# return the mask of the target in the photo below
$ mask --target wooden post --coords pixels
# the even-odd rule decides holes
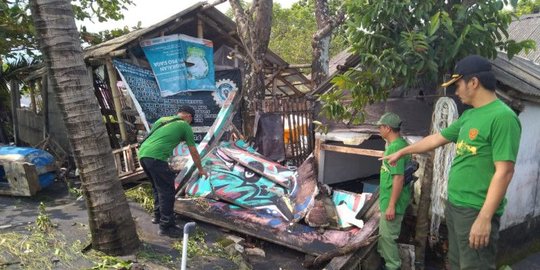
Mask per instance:
[[[204,36],[204,27],[203,22],[200,17],[199,19],[198,17],[197,22],[197,34],[198,38],[203,38]]]
[[[43,114],[43,138],[46,139],[49,133],[49,94],[48,92],[49,88],[48,73],[46,73],[46,74],[42,76],[41,89],[42,98],[43,106],[42,110],[41,110]]]
[[[122,142],[127,142],[127,136],[123,118],[121,113],[122,109],[120,100],[121,94],[117,86],[117,82],[118,82],[115,69],[113,66],[111,58],[107,58],[106,61],[107,72],[109,77],[109,82],[111,89],[116,114],[118,123],[120,129],[120,133]]]
[[[236,57],[234,57],[234,67],[236,68],[240,67],[239,66],[238,58]],[[238,45],[235,44],[234,47],[235,54],[238,53],[238,49],[239,49]]]
[[[11,103],[12,110],[12,114],[13,134],[15,146],[19,144],[19,128],[18,121],[17,110],[20,106],[20,98],[19,87],[18,83],[12,80],[10,83],[11,96],[11,100],[12,104]]]
[[[32,81],[30,82],[29,83],[29,87],[31,103],[31,109],[34,114],[37,114],[36,98],[35,97],[36,82]]]

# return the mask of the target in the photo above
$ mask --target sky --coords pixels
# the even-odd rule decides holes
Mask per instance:
[[[136,26],[138,21],[141,21],[143,27],[148,27],[185,9],[200,1],[201,0],[134,0],[135,6],[130,6],[128,10],[124,12],[124,20],[120,21],[114,21],[103,23],[93,23],[86,21],[84,24],[89,32],[97,32],[109,29],[122,28],[125,26],[131,27]],[[274,3],[280,3],[282,7],[287,8],[299,0],[274,0]],[[228,1],[227,2],[217,5],[216,8],[224,13],[230,8]],[[211,0],[207,2],[214,2]]]

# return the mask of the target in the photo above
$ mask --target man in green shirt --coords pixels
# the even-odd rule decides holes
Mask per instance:
[[[196,165],[201,176],[207,176],[206,171],[202,168],[200,157],[195,145],[193,133],[190,125],[195,115],[194,109],[188,106],[183,106],[178,111],[177,115],[163,117],[157,120],[152,127],[149,136],[141,145],[138,152],[141,165],[146,174],[150,180],[152,186],[154,201],[154,217],[151,221],[155,224],[159,223],[159,235],[164,235],[176,238],[182,236],[182,229],[175,225],[174,210],[174,204],[175,190],[174,183],[176,175],[168,166],[168,159],[172,154],[175,147],[181,142],[186,142],[195,165]]]
[[[495,91],[496,81],[490,62],[484,58],[476,55],[472,55],[464,58],[457,63],[451,80],[443,84],[444,87],[456,84],[456,94],[463,103],[473,107],[462,114],[459,119],[447,128],[393,154],[382,158],[393,164],[403,155],[426,152],[450,142],[456,143],[456,155],[453,161],[448,182],[448,200],[445,213],[449,240],[449,258],[451,269],[496,269],[496,247],[499,234],[500,217],[503,212],[506,201],[504,197],[508,186],[512,178],[521,135],[521,125],[518,117],[510,108],[497,98]]]
[[[401,225],[405,211],[410,201],[411,195],[410,185],[404,185],[404,177],[406,165],[411,158],[409,154],[397,159],[396,165],[392,166],[385,160],[382,161],[380,173],[380,190],[379,202],[381,214],[379,229],[378,250],[380,255],[384,258],[386,269],[391,270],[401,269],[401,260],[399,254],[399,250],[396,241],[399,236],[401,229]],[[396,152],[409,145],[400,135],[400,130],[402,122],[399,116],[393,113],[389,112],[383,115],[377,123],[381,137],[387,142],[386,148],[384,154],[386,156]]]

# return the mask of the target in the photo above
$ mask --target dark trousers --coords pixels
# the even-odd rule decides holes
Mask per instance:
[[[139,160],[144,171],[150,180],[152,186],[154,201],[154,216],[159,219],[160,227],[164,228],[175,225],[174,213],[173,211],[175,196],[174,180],[176,176],[174,172],[170,170],[167,162],[151,158],[144,157]]]
[[[488,246],[477,250],[469,247],[469,235],[471,228],[479,213],[477,209],[455,206],[447,201],[445,213],[448,231],[449,245],[449,254],[448,254],[450,265],[452,270],[496,270],[496,264],[497,243],[499,238],[499,233],[500,217],[495,215],[491,221],[491,231]]]

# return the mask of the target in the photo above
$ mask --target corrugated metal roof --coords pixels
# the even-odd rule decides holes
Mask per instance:
[[[528,53],[522,52],[518,55],[524,58],[532,61],[540,65],[540,14],[523,15],[517,20],[513,21],[510,25],[508,29],[509,38],[518,41],[522,41],[528,39],[534,40],[536,43],[538,48],[535,50]]]
[[[519,92],[525,95],[540,97],[540,65],[533,62],[520,56],[514,56],[510,61],[505,53],[500,52],[497,58],[492,61],[493,69],[497,80]]]

